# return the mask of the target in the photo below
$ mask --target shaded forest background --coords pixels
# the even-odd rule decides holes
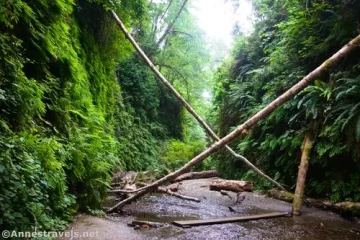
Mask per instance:
[[[329,57],[358,33],[360,18],[360,0],[306,0],[254,0],[255,23],[253,32],[247,36],[234,27],[235,44],[230,54],[225,56],[221,49],[209,49],[204,33],[189,10],[191,4],[185,7],[171,31],[166,31],[167,26],[176,16],[183,2],[179,0],[154,1],[136,0],[107,1],[97,0],[43,0],[33,1],[11,0],[0,4],[0,222],[1,229],[29,230],[35,227],[39,230],[62,230],[78,210],[96,214],[109,186],[112,173],[121,169],[139,171],[150,170],[160,176],[181,166],[204,149],[209,143],[203,131],[164,87],[158,83],[152,73],[139,58],[117,27],[108,10],[112,7],[127,25],[133,35],[163,74],[209,123],[222,136],[274,99]],[[360,201],[360,78],[359,50],[347,58],[328,75],[317,81],[294,99],[277,110],[272,115],[231,145],[276,180],[287,185],[288,189],[294,190],[304,135],[309,126],[315,126],[316,137],[312,145],[307,190],[307,195],[338,200]],[[271,186],[224,152],[220,152],[205,161],[198,169],[217,168],[224,177],[253,180],[260,190]],[[213,90],[214,95],[212,104],[203,97],[204,92]]]

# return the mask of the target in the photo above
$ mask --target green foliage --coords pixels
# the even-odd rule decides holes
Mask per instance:
[[[63,167],[65,163],[63,156],[62,157],[63,146],[53,138],[45,138],[38,135],[22,132],[10,137],[1,137],[0,140],[0,184],[1,188],[0,207],[1,214],[0,221],[2,229],[10,229],[22,231],[31,230],[30,226],[39,230],[47,230],[45,229],[59,230],[65,227],[66,221],[70,220],[74,212],[75,198],[67,192],[66,177]]]
[[[43,230],[55,230],[64,228],[66,223],[70,220],[76,209],[95,212],[106,194],[113,169],[129,167],[140,168],[135,166],[126,146],[134,137],[138,141],[132,146],[140,153],[147,143],[143,143],[141,139],[147,139],[143,134],[148,132],[148,125],[139,133],[132,128],[133,118],[123,106],[120,89],[115,74],[118,62],[127,59],[132,53],[130,45],[119,31],[110,14],[103,9],[104,1],[78,1],[66,0],[50,1],[12,1],[2,2],[0,6],[0,132],[0,186],[1,192],[0,203],[0,229],[28,230],[35,228]],[[144,13],[144,1],[121,1],[120,14],[128,24],[135,15]],[[130,120],[128,125],[118,126],[124,117]],[[138,159],[143,168],[151,163]],[[116,135],[122,136],[126,134],[125,138],[117,139]],[[152,138],[150,147],[156,145]]]
[[[165,40],[164,45],[156,46],[156,38],[172,19],[180,1],[176,2],[167,14],[162,3],[149,3],[145,0],[79,0],[33,1],[12,0],[0,3],[0,191],[0,228],[5,229],[17,229],[23,231],[29,229],[53,230],[63,229],[76,210],[99,214],[100,204],[106,196],[112,172],[121,169],[140,171],[150,169],[162,173],[166,165],[160,161],[161,155],[171,157],[170,161],[184,161],[176,146],[184,148],[187,161],[205,148],[205,134],[184,111],[176,99],[160,84],[155,80],[153,73],[134,54],[133,48],[118,28],[110,13],[105,10],[115,9],[124,23],[132,28],[132,34],[139,32],[138,39],[145,49],[153,49],[153,58],[164,73],[191,104],[205,113],[207,107],[198,96],[202,94],[208,77],[204,62],[208,64],[209,56],[204,46],[204,35],[197,27],[189,11],[184,11],[172,32]],[[160,147],[169,139],[175,143],[164,153]],[[152,22],[155,14],[164,16],[164,21]],[[181,144],[180,140],[188,142],[190,146]]]
[[[200,153],[205,149],[206,143],[205,141],[184,142],[177,140],[172,139],[166,142],[163,147],[161,157],[161,161],[165,166],[167,170],[173,171],[181,167],[194,157]],[[208,168],[208,163],[205,162],[196,167],[195,170],[200,170]]]
[[[217,124],[221,135],[225,135],[234,127],[238,125],[277,97],[307,74],[312,71],[333,54],[352,38],[358,34],[356,30],[359,14],[358,1],[312,1],[282,0],[278,1],[256,0],[254,6],[257,18],[254,32],[249,36],[238,35],[231,55],[218,70],[214,80],[217,81],[215,107],[218,113]],[[278,109],[266,119],[262,121],[233,145],[242,153],[268,174],[293,189],[295,185],[304,134],[312,120],[317,123],[316,138],[313,143],[308,176],[307,194],[322,197],[328,197],[334,200],[359,200],[359,189],[356,183],[359,178],[360,163],[359,158],[360,121],[359,112],[359,72],[358,50],[337,65],[331,74],[324,74],[295,98]],[[256,176],[252,171],[248,171],[243,164],[237,162],[225,153],[221,152],[217,157],[219,168],[228,177],[244,178],[255,180],[260,187],[270,187]]]
[[[359,95],[360,87],[359,78],[355,79],[351,79],[345,78],[347,79],[339,79],[338,82],[339,86],[334,90],[336,93],[336,99],[337,101],[333,110],[333,115],[337,116],[336,122],[342,122],[342,126],[341,129],[343,132],[346,127],[350,132],[355,133],[355,138],[356,142],[360,142],[360,102]]]

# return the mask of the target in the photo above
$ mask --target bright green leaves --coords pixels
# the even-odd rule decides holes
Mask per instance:
[[[19,129],[23,126],[28,127],[33,125],[33,120],[41,118],[45,111],[45,104],[42,102],[44,94],[44,86],[34,79],[28,79],[23,72],[24,65],[27,61],[22,57],[21,52],[25,50],[20,47],[21,41],[20,41],[14,37],[10,37],[4,34],[0,34],[0,50],[2,54],[0,56],[0,83],[1,93],[0,106],[8,110],[3,112],[3,117],[8,120],[11,125]],[[16,113],[17,117],[11,116]]]
[[[332,113],[334,117],[337,115],[336,122],[342,122],[341,130],[343,131],[347,129],[355,133],[355,138],[358,143],[360,140],[360,96],[359,98],[360,90],[360,83],[359,78],[354,79],[348,78],[342,78],[336,82],[340,85],[334,89],[336,96],[336,101],[333,108]]]
[[[308,87],[301,93],[297,97],[299,100],[297,104],[297,108],[299,109],[299,112],[304,111],[306,119],[317,119],[321,121],[326,118],[329,113],[331,107],[330,102],[332,95],[332,90],[330,85],[321,81],[316,80],[314,85]]]
[[[0,153],[0,187],[1,196],[0,201],[1,211],[3,212],[2,219],[4,229],[9,229],[30,230],[31,223],[34,223],[34,217],[38,225],[31,225],[40,229],[60,229],[65,226],[65,222],[59,219],[69,219],[74,200],[72,196],[67,194],[66,177],[62,168],[62,164],[57,157],[58,152],[62,147],[56,140],[48,138],[41,138],[37,135],[33,135],[25,133],[21,133],[7,138],[1,136],[0,141],[1,150]],[[51,206],[51,210],[48,206]]]
[[[185,164],[194,157],[200,153],[204,150],[206,146],[206,142],[202,141],[184,142],[178,140],[170,139],[164,145],[161,156],[161,162],[165,165],[166,169],[173,171],[179,168]],[[206,166],[199,166],[197,168],[201,168]],[[206,162],[202,164],[202,165],[206,164]]]
[[[0,195],[1,229],[10,229],[29,230],[34,227],[40,230],[55,230],[64,228],[66,221],[70,220],[76,208],[75,198],[81,209],[98,208],[106,193],[113,166],[123,167],[125,164],[122,158],[124,154],[115,136],[115,130],[120,122],[124,110],[118,105],[122,105],[121,93],[115,75],[117,63],[129,56],[132,52],[109,15],[99,4],[86,1],[60,0],[50,1],[46,0],[32,1],[12,0],[0,3],[0,132]],[[144,1],[121,1],[122,16],[129,21],[137,14],[144,13]],[[136,136],[141,141],[142,133]],[[126,139],[127,143],[133,139]],[[130,125],[125,126],[131,130]]]

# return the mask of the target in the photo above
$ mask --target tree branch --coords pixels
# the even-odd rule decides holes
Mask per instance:
[[[173,34],[173,33],[177,34],[181,34],[189,36],[191,39],[195,39],[194,38],[191,34],[181,31],[175,30],[173,30],[169,33]]]
[[[159,46],[171,31],[172,29],[172,28],[179,17],[185,6],[188,1],[189,0],[184,0],[184,1],[177,14],[173,20],[174,21],[170,22],[164,33],[160,38],[157,43],[157,46]]]

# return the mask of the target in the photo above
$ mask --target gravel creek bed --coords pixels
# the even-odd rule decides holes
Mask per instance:
[[[351,240],[360,239],[360,221],[356,219],[345,219],[334,213],[320,210],[315,208],[304,207],[302,217],[284,217],[244,222],[182,228],[169,224],[173,221],[179,220],[204,219],[276,212],[291,212],[291,204],[265,197],[256,193],[241,193],[246,197],[242,202],[234,205],[235,200],[216,192],[209,190],[209,185],[213,179],[185,180],[180,187],[180,193],[201,199],[201,203],[186,201],[162,194],[150,194],[123,208],[129,215],[116,217],[112,220],[85,215],[79,215],[77,220],[67,229],[80,232],[89,231],[99,231],[98,239],[106,239],[110,240],[117,239],[187,239],[191,240],[196,239],[223,240],[238,239],[269,239],[280,240],[284,239],[315,240],[329,239],[338,240]],[[141,220],[165,223],[164,227],[158,228],[147,228],[135,230],[126,225],[133,220]],[[232,205],[236,212],[231,212],[228,207]],[[235,194],[231,195],[235,199]]]

